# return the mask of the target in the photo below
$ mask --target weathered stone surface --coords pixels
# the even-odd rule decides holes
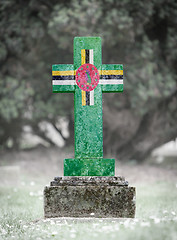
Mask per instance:
[[[128,182],[127,181],[126,182],[124,177],[104,177],[100,176],[94,177],[89,176],[77,177],[71,177],[66,176],[62,177],[55,177],[53,181],[49,184],[52,186],[79,186],[96,185],[101,185],[99,184],[106,186],[128,186]]]
[[[59,177],[54,179],[56,181],[51,182],[51,186],[46,186],[44,190],[44,211],[45,217],[100,217],[106,218],[113,217],[118,218],[122,217],[127,218],[133,218],[135,215],[135,187],[128,187],[128,182],[125,181],[123,177],[63,177],[59,178]]]

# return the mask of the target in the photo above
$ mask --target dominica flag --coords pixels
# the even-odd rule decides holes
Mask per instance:
[[[82,106],[94,105],[94,90],[99,84],[103,92],[119,92],[123,91],[123,65],[119,64],[102,64],[98,70],[94,65],[94,49],[81,49],[81,65],[78,69],[74,69],[74,65],[67,64],[52,65],[53,92],[74,92],[76,84],[81,90],[82,100]]]

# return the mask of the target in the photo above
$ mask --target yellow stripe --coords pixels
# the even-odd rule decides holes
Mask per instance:
[[[85,64],[85,49],[81,49],[81,65],[84,64]]]
[[[86,104],[86,92],[82,90],[82,106],[85,106]]]
[[[63,76],[74,75],[76,74],[76,71],[75,70],[71,70],[69,71],[52,71],[52,75],[55,76],[59,76],[59,75]]]
[[[123,70],[98,70],[99,74],[102,75],[123,75]],[[76,75],[76,70],[72,70],[68,71],[52,71],[52,75],[55,76],[60,76],[58,75],[65,76],[72,75]],[[81,58],[84,58],[84,63],[83,62],[82,60],[82,64],[84,64],[85,62],[85,52],[84,53],[84,57],[81,52]],[[83,49],[80,51],[84,50],[85,51],[85,49]]]
[[[123,75],[123,70],[98,70],[99,74],[102,75]]]

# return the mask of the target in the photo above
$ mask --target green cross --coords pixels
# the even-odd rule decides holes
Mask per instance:
[[[74,64],[57,64],[52,66],[53,86],[53,93],[64,92],[70,92],[74,93],[74,110],[75,148],[75,159],[64,159],[64,176],[114,176],[115,166],[115,159],[103,159],[103,134],[102,111],[102,93],[107,92],[123,92],[123,65],[117,64],[102,64],[101,37],[74,37]],[[89,82],[91,78],[92,83]]]

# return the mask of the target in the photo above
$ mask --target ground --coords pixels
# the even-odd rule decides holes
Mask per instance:
[[[137,191],[136,196],[136,219],[96,219],[92,218],[82,219],[43,219],[43,188],[56,176],[61,176],[63,172],[63,162],[64,158],[73,157],[69,150],[61,150],[57,148],[38,148],[33,150],[17,152],[0,152],[0,165],[0,239],[60,239],[64,240],[73,239],[119,239],[155,239],[159,240],[168,239],[177,239],[177,207],[176,203],[177,195],[177,161],[170,162],[156,163],[151,160],[140,165],[133,161],[122,163],[116,160],[116,175],[124,176],[131,186],[135,186]],[[91,216],[93,218],[94,212]]]

